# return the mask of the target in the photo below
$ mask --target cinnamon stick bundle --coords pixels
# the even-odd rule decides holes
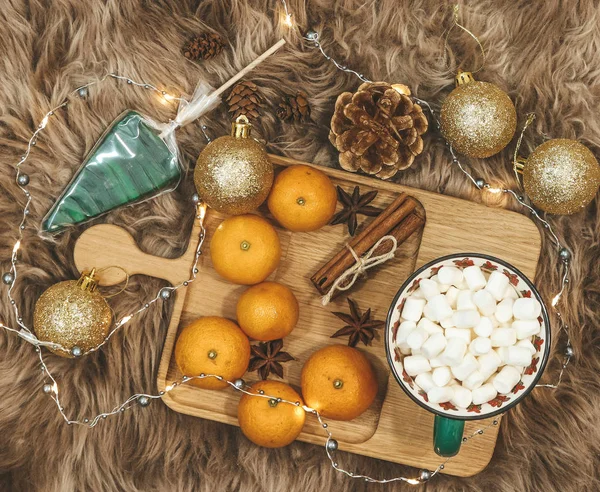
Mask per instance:
[[[418,201],[401,192],[383,212],[379,215],[359,234],[351,240],[348,244],[354,251],[359,258],[372,248],[383,236],[390,235],[395,237],[398,244],[402,243],[423,225],[425,220],[417,209]],[[349,268],[355,264],[355,260],[349,248],[345,247],[311,277],[311,281],[322,295],[326,294],[339,277]],[[384,253],[389,246],[383,244],[373,253],[377,256]]]

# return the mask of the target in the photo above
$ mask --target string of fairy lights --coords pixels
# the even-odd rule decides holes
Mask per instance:
[[[194,376],[185,376],[172,382],[157,394],[136,393],[112,409],[94,416],[75,419],[69,417],[61,402],[58,383],[45,363],[42,347],[66,350],[62,345],[51,342],[40,341],[24,322],[13,294],[13,290],[18,279],[18,254],[22,245],[23,235],[33,198],[27,187],[30,181],[30,176],[21,170],[50,119],[60,110],[67,107],[71,97],[86,98],[90,87],[111,78],[155,92],[164,104],[172,101],[187,102],[183,97],[176,97],[152,84],[141,82],[110,72],[101,78],[79,87],[69,93],[63,102],[46,113],[29,140],[24,154],[17,163],[15,181],[25,198],[21,219],[18,224],[16,241],[13,246],[10,263],[10,270],[2,276],[3,282],[8,286],[7,295],[13,310],[18,328],[14,328],[0,321],[0,328],[15,334],[33,346],[39,358],[42,371],[46,379],[43,390],[55,403],[66,424],[94,427],[101,421],[112,415],[117,415],[135,406],[146,408],[154,399],[160,399],[167,393],[184,384],[196,379],[213,378],[223,381],[221,376],[214,374],[201,374]],[[561,289],[552,300],[552,306],[560,321],[560,329],[567,333],[567,345],[558,379],[555,384],[537,384],[538,387],[557,388],[562,381],[563,373],[574,354],[568,336],[568,328],[563,322],[561,313],[556,307],[568,284],[570,253],[560,242],[549,223],[540,216],[537,211],[525,202],[525,198],[511,189],[492,186],[481,178],[474,177],[460,162],[451,146],[447,144],[454,165],[480,190],[496,194],[509,194],[531,213],[534,219],[542,224],[559,252],[561,275]],[[79,357],[98,350],[107,343],[118,330],[159,301],[168,301],[176,291],[187,286],[197,278],[199,261],[202,255],[202,249],[206,236],[204,222],[207,210],[207,205],[194,194],[193,201],[200,230],[194,259],[190,268],[190,277],[173,286],[162,288],[153,298],[145,302],[136,310],[118,319],[105,339],[97,346],[85,352],[79,351],[71,352],[73,356]],[[452,458],[448,458],[431,471],[422,468],[416,478],[400,476],[387,479],[378,479],[349,471],[340,466],[334,456],[339,447],[327,424],[317,410],[303,405],[304,411],[315,416],[326,435],[325,450],[333,468],[348,477],[381,484],[400,481],[415,485],[426,482],[441,471]],[[339,63],[325,52],[319,40],[319,34],[311,29],[303,37],[318,49],[325,59],[335,65],[337,69],[354,75],[363,82],[371,82],[365,76]],[[294,402],[267,395],[262,391],[255,393],[248,391],[243,378],[225,382],[235,390],[254,397],[268,398],[274,402],[298,406],[301,402]],[[499,420],[495,419],[463,438],[463,444],[482,434],[488,429],[499,424]],[[429,103],[413,96],[414,101],[426,107],[439,130],[439,122],[436,112]],[[283,23],[292,29],[294,23],[285,0],[281,0],[284,8]],[[208,140],[206,126],[202,125],[202,131]]]

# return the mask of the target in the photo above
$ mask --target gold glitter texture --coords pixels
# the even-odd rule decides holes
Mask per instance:
[[[569,215],[579,211],[593,200],[600,185],[600,168],[596,159],[589,149],[577,141],[568,139],[554,139],[541,144],[532,152],[523,168],[523,183],[526,193],[537,207],[551,214]]]
[[[511,140],[515,133],[517,120],[515,107],[508,95],[495,85],[488,82],[472,81],[457,86],[449,95],[443,103],[440,114],[441,129],[446,139],[458,153],[474,158],[487,158],[501,151]]]
[[[70,351],[52,350],[55,354],[65,357],[72,357],[70,350],[77,345],[84,353],[100,344],[106,337],[112,322],[112,312],[106,301],[99,292],[82,289],[77,280],[70,280],[57,283],[46,290],[38,300],[35,306],[34,315],[34,330],[39,340],[58,343]]]
[[[194,180],[198,194],[208,205],[218,211],[234,215],[240,215],[253,211],[264,202],[268,195],[272,185],[274,177],[273,168],[262,145],[249,137],[249,125],[240,133],[240,126],[234,123],[233,132],[238,136],[224,136],[217,139],[207,145],[198,158],[194,175]]]

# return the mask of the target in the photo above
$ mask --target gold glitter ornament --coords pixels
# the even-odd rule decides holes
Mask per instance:
[[[60,282],[48,288],[41,296],[36,303],[34,311],[34,330],[38,340],[56,343],[62,345],[65,349],[49,349],[54,353],[60,356],[69,358],[74,357],[72,350],[77,347],[76,351],[82,354],[99,345],[106,338],[112,323],[112,312],[104,297],[96,289],[97,283],[94,278],[95,269],[88,273],[83,273],[80,279]]]
[[[534,205],[548,213],[560,215],[569,215],[579,211],[590,203],[595,196],[600,185],[600,167],[593,153],[584,145],[574,140],[566,139],[552,139],[542,144],[535,149],[526,160],[519,160],[516,165],[518,170],[522,175],[524,189]]]
[[[508,95],[494,84],[475,80],[470,72],[464,72],[459,69],[456,79],[457,86],[445,100],[441,108],[440,117],[441,130],[447,140],[457,152],[472,158],[487,158],[499,152],[506,147],[513,137],[516,130],[517,117],[515,107]]]
[[[246,214],[258,208],[266,199],[273,183],[274,175],[273,168],[262,145],[250,137],[251,125],[245,116],[241,115],[232,124],[232,135],[220,137],[207,145],[198,158],[194,174],[194,181],[199,196],[211,207],[218,211],[234,215]]]

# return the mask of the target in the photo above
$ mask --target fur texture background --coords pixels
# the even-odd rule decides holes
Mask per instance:
[[[283,34],[281,5],[273,0],[3,0],[0,10],[0,267],[6,272],[23,198],[13,182],[14,168],[36,123],[74,88],[110,70],[190,95],[200,77],[217,86],[260,54]],[[300,442],[275,452],[254,446],[235,428],[174,413],[159,402],[108,420],[92,430],[66,426],[41,388],[43,383],[32,347],[0,330],[0,489],[17,491],[288,490],[404,490],[410,487],[399,483],[383,487],[347,479],[332,470],[321,449]],[[439,476],[425,488],[438,491],[599,490],[600,414],[600,202],[597,198],[585,211],[570,217],[549,218],[574,255],[570,289],[563,308],[577,356],[559,391],[537,390],[503,420],[500,438],[492,462],[480,475],[467,479]],[[534,110],[539,117],[525,137],[524,155],[548,137],[578,138],[600,156],[600,9],[597,1],[532,1],[484,0],[462,5],[462,21],[481,38],[489,58],[479,77],[505,88],[516,103],[521,125],[526,113]],[[442,34],[452,18],[448,4],[434,0],[287,0],[300,26],[317,28],[327,51],[373,79],[405,83],[420,97],[439,104],[453,86],[454,57],[471,67],[478,58],[477,46],[466,36],[452,36],[450,56],[444,61]],[[144,91],[110,79],[52,119],[25,166],[35,198],[21,256],[20,280],[14,290],[28,324],[36,297],[51,284],[76,275],[72,260],[72,245],[80,231],[69,232],[50,242],[38,238],[34,229],[106,126],[125,108],[137,109],[165,122],[176,110]],[[250,79],[260,86],[269,102],[259,126],[272,151],[325,165],[335,165],[337,156],[326,135],[337,94],[357,88],[358,80],[337,70],[295,35],[286,48],[251,73]],[[155,306],[116,336],[105,350],[76,363],[48,355],[47,363],[60,380],[65,407],[76,417],[94,415],[139,390],[153,391],[169,313]],[[177,257],[184,249],[191,220],[189,199],[194,187],[188,178],[176,192],[101,219],[128,227],[143,249],[158,255]],[[478,201],[483,199],[451,164],[442,144],[433,131],[425,140],[426,150],[399,180],[405,184]],[[212,30],[221,33],[231,45],[216,59],[196,64],[181,56],[181,47],[189,34]],[[284,90],[294,92],[301,87],[309,94],[313,121],[297,126],[279,123],[273,112]],[[161,281],[139,277],[112,303],[118,313],[125,313],[158,290]],[[497,157],[469,163],[484,178],[514,184],[509,162],[514,143]],[[340,459],[348,469],[386,477],[417,470],[344,453]],[[545,240],[536,282],[548,300],[557,288],[557,253]],[[180,130],[178,138],[186,165],[192,165],[205,143],[197,123]],[[228,122],[223,104],[206,122],[213,137],[227,132]],[[1,285],[0,319],[15,325]],[[555,381],[560,364],[554,358],[544,380]],[[566,337],[555,334],[561,351]],[[493,206],[514,206],[499,199]]]

